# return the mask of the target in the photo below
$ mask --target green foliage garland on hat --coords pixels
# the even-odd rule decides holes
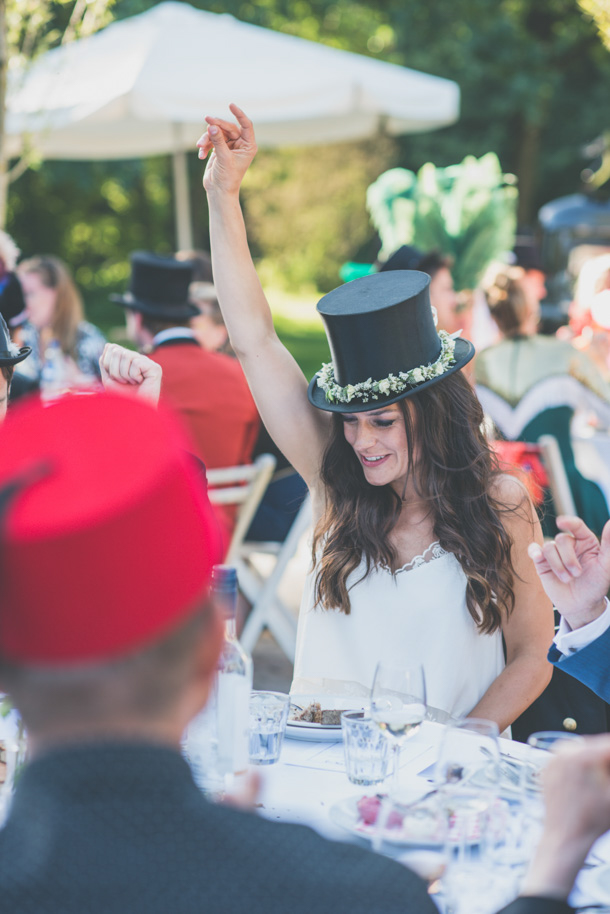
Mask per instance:
[[[493,152],[478,158],[468,155],[461,163],[444,168],[438,168],[432,163],[427,163],[416,173],[399,167],[382,173],[367,190],[367,205],[374,225],[382,241],[381,259],[387,258],[403,244],[414,244],[424,252],[436,250],[453,259],[452,271],[455,287],[459,290],[475,288],[489,264],[513,248],[516,228],[516,211],[518,194],[515,176],[502,172],[498,158]]]

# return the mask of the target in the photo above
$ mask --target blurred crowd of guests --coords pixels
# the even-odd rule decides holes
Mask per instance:
[[[204,251],[180,251],[173,257],[163,257],[145,251],[132,254],[129,290],[111,298],[125,310],[126,334],[131,344],[161,366],[164,375],[160,400],[181,416],[190,438],[193,454],[208,470],[250,464],[260,453],[273,453],[277,461],[276,472],[248,531],[248,539],[282,542],[307,492],[304,483],[275,447],[261,422],[243,372],[231,348],[214,289],[210,254]],[[101,389],[100,360],[106,341],[102,332],[85,318],[82,299],[67,265],[55,256],[34,256],[18,262],[20,251],[10,236],[2,232],[0,236],[0,308],[12,344],[27,354],[10,366],[10,396],[12,400],[39,390],[44,399],[65,390]],[[217,508],[226,543],[230,540],[235,514],[230,508]]]
[[[492,263],[479,289],[457,293],[452,282],[452,260],[438,251],[424,251],[406,244],[377,267],[379,271],[415,269],[431,275],[430,296],[440,329],[462,334],[474,342],[478,355],[467,369],[489,420],[489,429],[501,456],[519,461],[519,452],[506,450],[505,442],[536,442],[543,433],[556,436],[578,513],[598,535],[609,515],[606,499],[596,483],[584,477],[577,467],[571,437],[575,417],[603,429],[610,426],[610,252],[586,259],[577,278],[568,322],[553,334],[540,334],[540,303],[546,297],[545,276],[534,244],[517,245],[508,263]],[[306,493],[303,481],[276,448],[262,424],[239,363],[234,356],[215,292],[210,255],[206,251],[184,250],[169,258],[139,251],[132,255],[129,291],[112,297],[125,311],[127,337],[163,369],[162,399],[182,416],[191,437],[194,455],[210,469],[248,464],[260,453],[272,452],[277,460],[276,472],[248,534],[249,539],[283,541]],[[10,329],[13,344],[30,354],[15,364],[10,394],[13,399],[38,389],[46,397],[62,390],[100,387],[99,359],[106,341],[100,330],[85,319],[83,302],[67,265],[53,256],[33,256],[19,261],[19,250],[7,233],[0,233],[0,310]],[[547,534],[555,534],[553,510],[547,493],[544,523]],[[229,538],[233,518],[229,511],[223,518]]]
[[[537,491],[537,480],[545,480],[545,470],[525,447],[516,449],[506,442],[536,443],[542,435],[553,435],[557,440],[577,512],[599,536],[610,515],[605,496],[596,483],[584,477],[577,467],[571,439],[575,421],[604,430],[610,427],[610,252],[586,259],[577,278],[567,323],[555,333],[540,333],[541,303],[546,296],[545,274],[535,244],[518,244],[505,263],[491,263],[479,289],[457,293],[452,283],[451,260],[437,251],[425,252],[410,245],[404,245],[377,267],[379,271],[414,269],[430,274],[430,297],[440,328],[450,333],[462,333],[475,344],[477,355],[467,370],[488,418],[488,433],[496,442],[497,451],[504,465],[518,464],[537,475],[531,491]],[[543,529],[548,536],[556,534],[553,506],[547,490],[540,495],[544,502]]]

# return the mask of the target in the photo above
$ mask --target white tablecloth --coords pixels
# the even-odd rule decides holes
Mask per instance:
[[[258,768],[264,778],[259,813],[269,819],[308,825],[327,838],[365,844],[369,843],[334,823],[331,810],[334,805],[347,798],[373,794],[384,789],[384,785],[360,787],[349,782],[345,772],[342,742],[327,743],[285,739],[280,762],[267,768]],[[414,737],[407,741],[401,754],[400,785],[422,791],[429,789],[439,745],[444,728],[441,724],[426,722]],[[589,859],[598,864],[602,859],[608,865],[583,869],[570,899],[572,904],[579,905],[602,901],[610,903],[610,832],[595,844]],[[501,739],[501,752],[516,758],[524,758],[529,749],[522,743]],[[602,891],[600,876],[605,877],[608,887],[606,892]]]
[[[352,784],[346,777],[342,742],[309,742],[287,738],[284,742],[280,762],[267,768],[259,768],[263,778],[260,813],[267,818],[309,825],[326,837],[342,840],[359,840],[333,823],[330,811],[333,805],[347,798],[374,794],[387,788],[387,784],[362,787]],[[406,742],[401,754],[400,778],[402,787],[425,790],[433,777],[433,770],[444,725],[426,721],[415,736]],[[502,752],[507,745],[512,755],[522,758],[526,748],[522,744],[502,739]]]

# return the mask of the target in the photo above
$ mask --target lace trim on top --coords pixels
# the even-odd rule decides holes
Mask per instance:
[[[437,540],[428,546],[422,554],[416,556],[411,560],[396,570],[395,574],[410,571],[429,563],[449,553],[445,551]],[[383,563],[379,566],[388,571],[392,571],[388,566]]]

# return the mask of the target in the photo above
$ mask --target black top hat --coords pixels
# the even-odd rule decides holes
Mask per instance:
[[[19,349],[11,341],[8,326],[0,313],[0,367],[7,367],[12,366],[24,360],[32,351],[30,347],[23,347]]]
[[[425,256],[423,251],[411,245],[403,245],[392,253],[388,259],[380,266],[378,272],[382,272],[402,270],[417,270],[418,266]]]
[[[310,401],[318,408],[331,411],[356,412],[376,409],[395,402],[433,384],[463,367],[474,356],[474,347],[469,341],[453,338],[444,331],[437,332],[429,298],[430,276],[419,271],[395,271],[364,276],[347,283],[324,296],[316,306],[325,324],[333,361],[316,374],[310,383],[308,393]]]
[[[200,308],[189,300],[188,291],[193,275],[193,265],[188,261],[179,261],[172,257],[166,257],[147,252],[134,252],[131,256],[131,277],[129,291],[122,295],[111,295],[110,299],[127,308],[164,321],[178,320],[182,321],[200,314]]]

